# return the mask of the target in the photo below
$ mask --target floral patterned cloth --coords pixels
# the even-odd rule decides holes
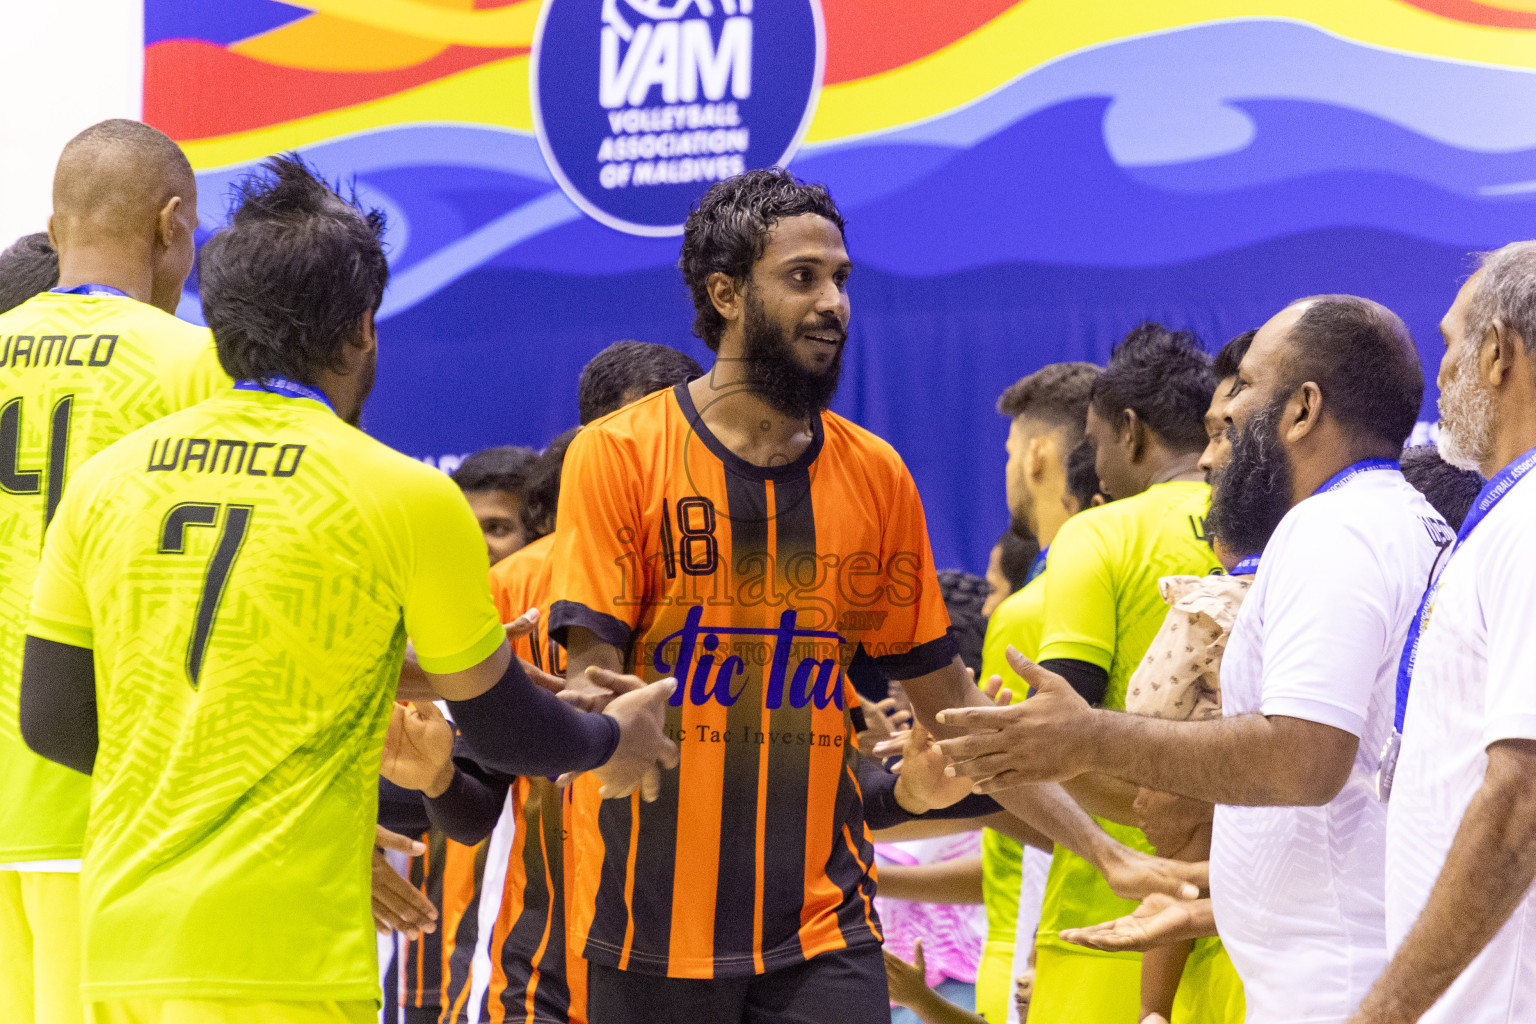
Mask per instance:
[[[1175,720],[1197,720],[1221,716],[1219,673],[1224,648],[1239,609],[1252,583],[1252,578],[1215,574],[1206,576],[1170,576],[1159,580],[1160,591],[1171,609],[1129,681],[1125,707],[1128,712]]]

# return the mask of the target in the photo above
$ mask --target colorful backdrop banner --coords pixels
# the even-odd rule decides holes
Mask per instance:
[[[388,214],[392,282],[380,314],[381,368],[365,423],[382,441],[448,469],[466,452],[501,442],[540,445],[576,420],[575,375],[593,352],[623,337],[673,344],[708,358],[689,330],[693,314],[675,266],[686,205],[719,176],[777,160],[829,187],[848,218],[853,314],[843,387],[833,407],[889,439],[908,461],[925,498],[938,563],[979,571],[1006,521],[1001,474],[1006,426],[992,406],[1006,384],[1052,360],[1105,358],[1112,343],[1143,318],[1195,329],[1212,349],[1303,295],[1351,291],[1383,302],[1405,317],[1418,342],[1430,381],[1424,415],[1432,420],[1439,322],[1475,252],[1536,235],[1536,3],[1531,0],[1022,0],[906,0],[547,0],[305,0],[146,0],[145,119],[181,142],[199,174],[203,236],[223,224],[227,186],[269,154],[294,148]],[[201,318],[193,279],[181,315]]]

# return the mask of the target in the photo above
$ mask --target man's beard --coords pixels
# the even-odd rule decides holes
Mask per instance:
[[[353,413],[345,420],[349,425],[362,428],[363,409],[374,385],[376,375],[377,355],[376,350],[361,371],[359,381],[359,394],[357,406]]]
[[[775,409],[787,416],[805,418],[828,408],[839,384],[842,352],[841,345],[828,368],[820,372],[807,370],[795,360],[789,339],[780,325],[770,321],[755,291],[748,289],[745,306],[743,360],[747,387]],[[827,324],[840,335],[844,334],[841,324]]]
[[[1279,424],[1287,399],[1279,397],[1254,414],[1241,430],[1228,427],[1232,450],[1226,464],[1215,476],[1207,527],[1230,550],[1241,555],[1261,553],[1291,506],[1293,475],[1289,459],[1280,441]]]
[[[1438,447],[1441,458],[1446,462],[1461,469],[1481,472],[1481,467],[1491,453],[1493,441],[1492,407],[1487,393],[1477,375],[1478,349],[1465,345],[1453,378],[1440,395],[1437,403],[1440,416]]]

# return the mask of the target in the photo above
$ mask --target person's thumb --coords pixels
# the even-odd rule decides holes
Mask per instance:
[[[670,678],[649,684],[644,688],[643,703],[654,709],[658,709],[668,701],[676,689],[677,683],[676,678]]]
[[[375,845],[380,848],[406,853],[412,856],[419,856],[426,852],[425,844],[405,836],[397,834],[380,826],[376,826],[376,832]]]
[[[925,976],[926,974],[925,959],[921,940],[919,939],[914,941],[913,952],[913,964],[919,974]]]
[[[1031,689],[1036,693],[1048,692],[1065,687],[1070,688],[1068,683],[1059,676],[1043,668],[1038,664],[1026,657],[1014,647],[1010,645],[1006,652],[1006,658],[1011,668],[1030,685]]]

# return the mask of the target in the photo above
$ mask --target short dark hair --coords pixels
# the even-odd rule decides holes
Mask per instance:
[[[803,182],[785,169],[773,167],[749,171],[713,184],[688,216],[678,265],[695,307],[694,333],[713,351],[718,351],[725,323],[708,296],[707,283],[712,273],[723,273],[734,280],[746,281],[767,247],[769,233],[779,220],[809,214],[822,216],[844,231],[844,219],[824,185]]]
[[[450,476],[463,492],[504,491],[520,496],[539,454],[533,449],[525,446],[506,445],[483,449],[468,456]]]
[[[205,318],[215,337],[221,366],[236,379],[262,380],[281,376],[314,385],[318,371],[338,368],[341,355],[366,313],[378,311],[389,274],[382,245],[384,213],[361,208],[354,195],[345,200],[295,154],[271,157],[235,187],[232,221],[202,247],[197,264]]]
[[[557,523],[558,502],[564,461],[569,445],[582,427],[577,426],[569,429],[553,439],[531,468],[522,495],[520,515],[525,532],[531,540],[553,533]]]
[[[980,677],[984,641],[988,619],[981,611],[990,593],[990,586],[984,578],[958,570],[944,570],[937,573],[941,593],[950,619],[948,634],[955,642],[963,663]]]
[[[0,313],[6,312],[32,297],[57,285],[59,272],[58,257],[45,231],[20,237],[0,254]]]
[[[1403,452],[1401,458],[1401,471],[1408,482],[1423,494],[1426,499],[1454,530],[1458,531],[1485,483],[1481,475],[1473,471],[1458,468],[1444,461],[1439,455],[1437,445],[1412,446]]]
[[[1084,438],[1067,458],[1067,484],[1069,493],[1077,500],[1079,511],[1089,508],[1094,497],[1102,492],[1096,466],[1096,448],[1092,440]]]
[[[1237,375],[1242,360],[1246,355],[1257,332],[1255,328],[1238,335],[1225,344],[1218,352],[1214,358],[1212,365],[1213,375],[1217,382]]]
[[[627,340],[613,343],[594,356],[582,369],[578,383],[579,423],[585,425],[620,408],[638,392],[640,397],[703,375],[702,367],[688,354],[666,345]]]
[[[1010,594],[1016,592],[1026,584],[1029,571],[1040,550],[1039,542],[1022,522],[1016,522],[1001,535],[997,543],[1000,548],[999,557],[999,570],[1008,582]]]
[[[1067,434],[1066,450],[1070,451],[1083,436],[1087,411],[1099,368],[1088,362],[1063,362],[1048,365],[1022,378],[1006,389],[998,399],[996,407],[999,413],[1012,419],[1023,417],[1041,420],[1055,430],[1065,430]]]
[[[1169,447],[1182,452],[1202,451],[1208,440],[1203,421],[1216,385],[1209,356],[1193,331],[1172,329],[1146,320],[1131,330],[1112,350],[1108,364],[1095,381],[1091,404],[1098,416],[1116,424],[1128,408]]]
[[[1396,314],[1379,303],[1353,295],[1323,295],[1297,301],[1311,303],[1288,332],[1290,356],[1288,392],[1310,380],[1320,388],[1327,411],[1343,425],[1396,449],[1402,446],[1417,422],[1425,386],[1417,350],[1406,326]]]

